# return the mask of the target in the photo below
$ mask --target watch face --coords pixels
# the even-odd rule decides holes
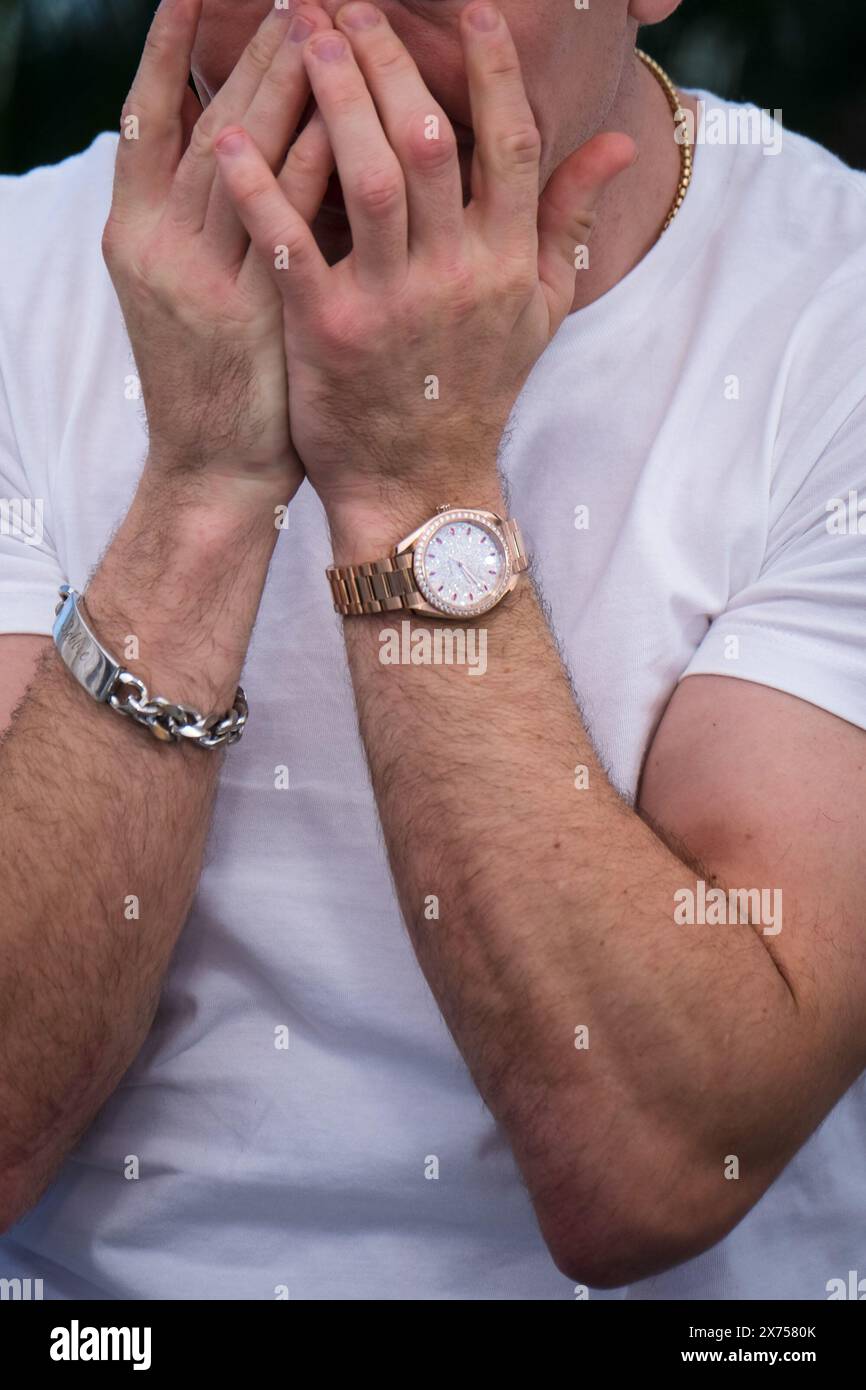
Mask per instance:
[[[493,607],[502,595],[511,578],[511,561],[499,531],[478,513],[470,511],[451,511],[434,520],[420,537],[414,552],[413,565],[418,586],[429,603],[444,613],[463,618],[473,617]]]

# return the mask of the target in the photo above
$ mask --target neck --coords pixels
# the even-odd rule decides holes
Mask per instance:
[[[572,312],[585,307],[609,291],[637,265],[655,244],[673,203],[681,175],[681,146],[676,142],[673,116],[662,86],[636,55],[627,65],[618,96],[603,129],[626,132],[634,138],[639,152],[637,163],[618,178],[600,201],[589,254],[590,266],[579,272]],[[696,114],[696,99],[681,93],[682,106]]]

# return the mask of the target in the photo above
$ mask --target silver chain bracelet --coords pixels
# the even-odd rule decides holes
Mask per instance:
[[[172,702],[158,696],[151,697],[145,683],[120,665],[104,648],[90,628],[83,614],[81,595],[67,584],[60,587],[60,601],[57,605],[53,636],[57,650],[72,675],[91,697],[149,729],[154,738],[164,742],[188,741],[201,748],[210,749],[235,743],[242,737],[248,720],[249,711],[243,688],[238,687],[232,709],[224,715],[203,715],[193,708]]]

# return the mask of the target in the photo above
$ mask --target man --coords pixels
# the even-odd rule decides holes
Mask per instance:
[[[861,626],[866,577],[858,495],[866,484],[865,180],[798,136],[743,142],[748,113],[698,93],[677,97],[635,52],[638,25],[665,19],[676,0],[608,0],[581,10],[549,0],[400,0],[278,9],[226,0],[163,0],[122,120],[120,139],[4,186],[2,489],[20,508],[1,540],[3,874],[0,1188],[3,1274],[43,1278],[47,1297],[411,1299],[616,1297],[820,1299],[864,1265],[866,998],[862,792],[866,682]],[[94,639],[144,684],[113,687],[127,719],[93,698]],[[233,739],[244,726],[241,671],[251,714],[243,741],[227,753],[188,746],[208,728]],[[692,146],[702,99],[733,138]],[[463,633],[465,665],[435,658],[443,627]],[[64,600],[56,652],[50,638],[59,585],[87,593]]]

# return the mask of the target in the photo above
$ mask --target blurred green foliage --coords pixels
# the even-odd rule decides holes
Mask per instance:
[[[858,167],[866,168],[866,4],[861,0],[685,0],[678,13],[665,24],[643,33],[641,43],[668,68],[676,82],[783,112],[784,124],[812,136]],[[0,170],[14,172],[57,160],[86,146],[100,130],[115,128],[156,0],[0,0]]]

